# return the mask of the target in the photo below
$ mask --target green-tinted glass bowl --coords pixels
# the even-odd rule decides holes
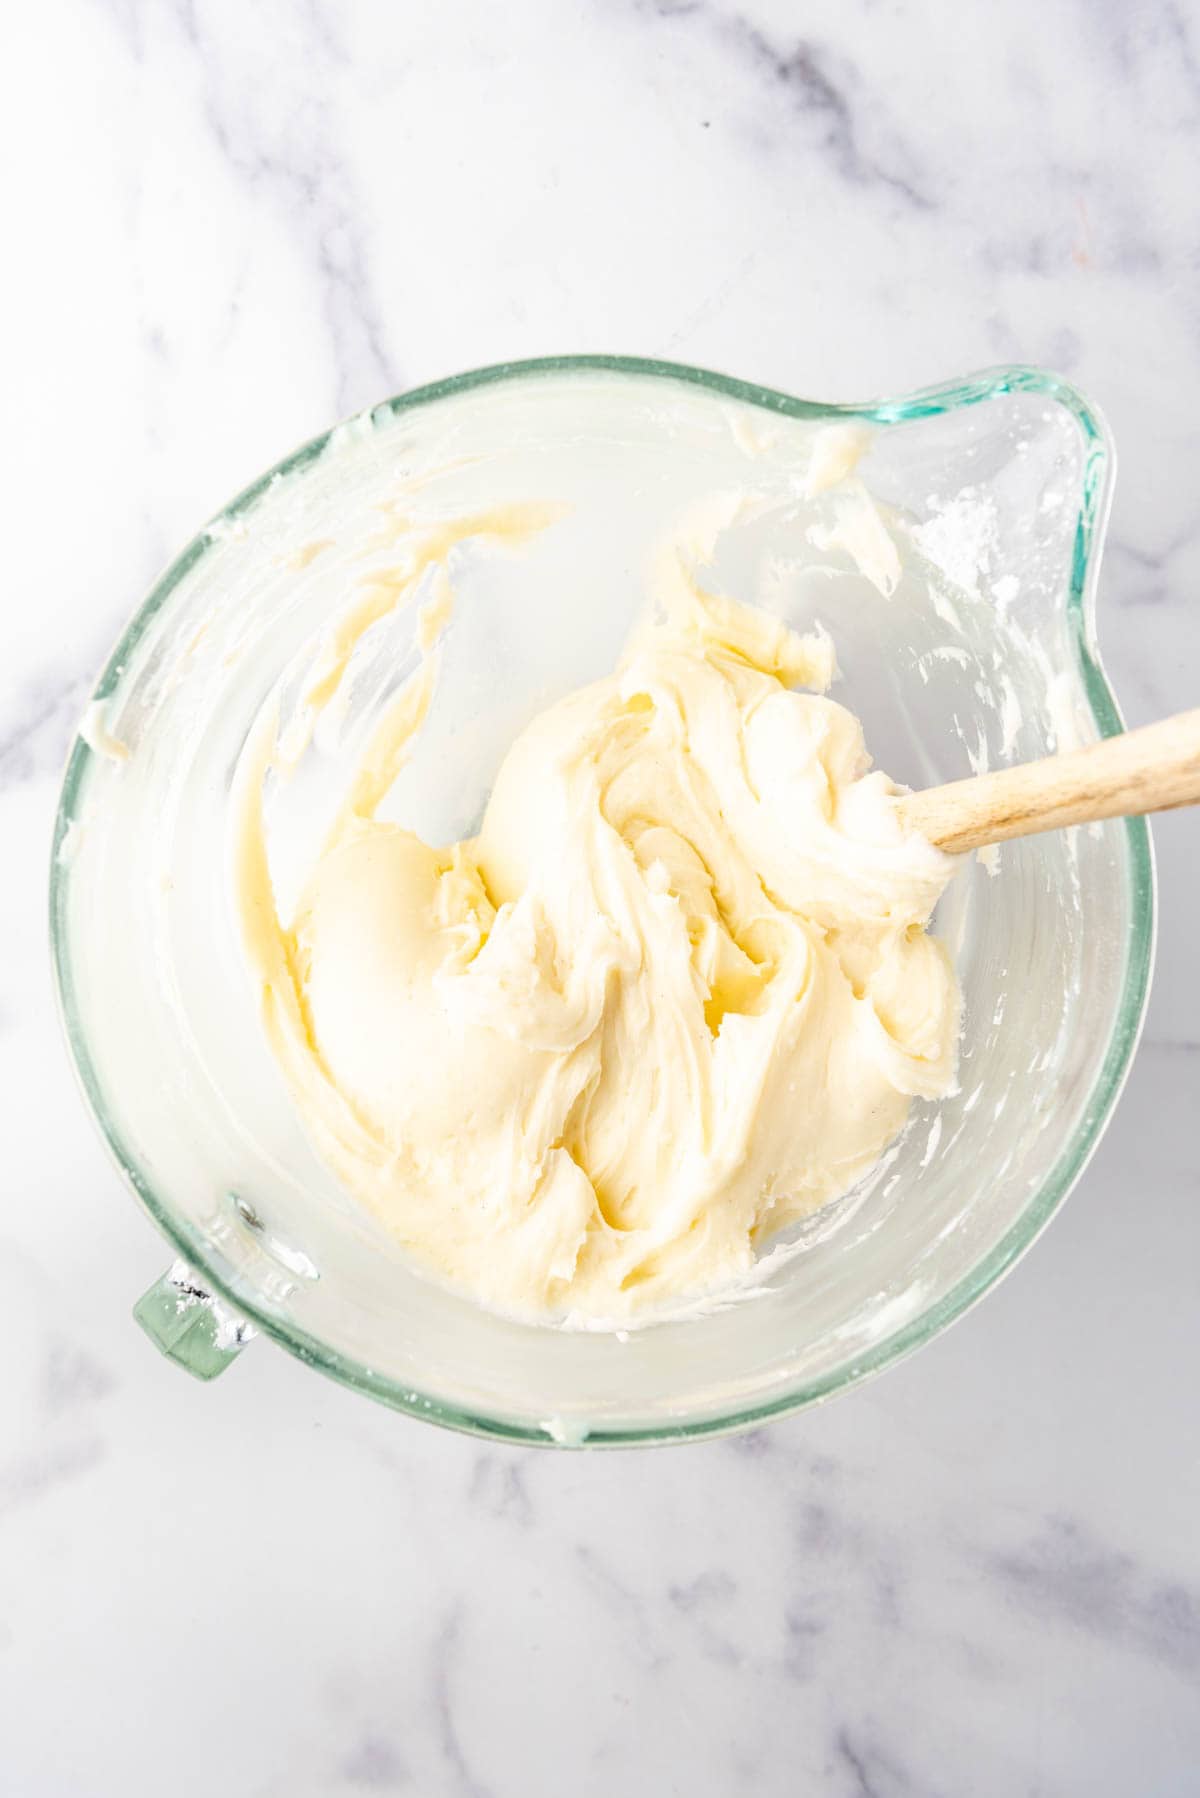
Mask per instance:
[[[335,1190],[305,1146],[255,1034],[223,897],[220,842],[229,770],[250,715],[301,632],[327,612],[333,595],[285,568],[289,554],[345,504],[370,506],[396,472],[452,463],[465,442],[485,444],[473,474],[442,474],[439,505],[525,478],[540,496],[570,482],[581,533],[571,602],[535,633],[489,567],[468,568],[459,714],[439,739],[436,712],[426,771],[448,761],[462,774],[443,806],[445,827],[476,809],[503,743],[539,702],[606,669],[638,602],[628,550],[610,547],[626,523],[737,478],[786,484],[790,453],[820,423],[855,419],[877,428],[863,475],[892,520],[906,570],[899,597],[885,602],[850,568],[810,567],[784,507],[775,537],[747,536],[724,572],[732,591],[769,563],[796,576],[780,603],[796,623],[817,610],[833,632],[847,681],[835,694],[860,712],[880,762],[914,785],[963,775],[983,757],[1023,759],[1122,728],[1093,635],[1096,575],[1112,477],[1112,446],[1098,414],[1067,383],[1036,369],[1000,368],[903,398],[834,407],[690,368],[620,357],[562,357],[484,369],[402,395],[303,447],[239,496],[173,563],[130,623],[96,686],[97,716],[134,751],[123,764],[79,737],[70,755],[56,824],[51,891],[53,953],[65,1030],[87,1101],[128,1181],[183,1261],[138,1311],[159,1344],[206,1377],[220,1369],[256,1326],[315,1368],[412,1415],[511,1441],[581,1444],[664,1443],[756,1424],[836,1394],[911,1352],[964,1312],[1031,1244],[1083,1170],[1119,1094],[1139,1033],[1153,956],[1153,870],[1147,826],[1139,819],[1006,847],[993,874],[975,866],[954,885],[939,922],[958,954],[968,1004],[961,1094],[917,1109],[897,1155],[868,1187],[819,1218],[803,1251],[770,1277],[760,1298],[628,1335],[563,1333],[494,1317],[426,1280]],[[460,759],[473,694],[487,725],[473,763]]]

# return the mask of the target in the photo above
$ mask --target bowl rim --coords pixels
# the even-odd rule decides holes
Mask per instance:
[[[1120,1001],[1104,1061],[1071,1137],[1033,1199],[997,1244],[937,1302],[893,1331],[848,1365],[755,1403],[662,1422],[602,1427],[567,1438],[551,1424],[471,1411],[392,1380],[264,1309],[221,1270],[202,1237],[161,1198],[109,1114],[80,1019],[65,918],[69,865],[61,851],[94,750],[78,735],[68,755],[52,836],[49,901],[51,953],[56,1001],[74,1072],[87,1106],[117,1167],[164,1236],[217,1296],[294,1356],[348,1387],[417,1418],[476,1436],[527,1445],[585,1447],[650,1445],[705,1439],[764,1424],[845,1392],[899,1361],[956,1321],[1006,1275],[1042,1232],[1085,1170],[1123,1088],[1142,1028],[1155,950],[1155,870],[1149,827],[1143,817],[1124,820],[1131,913]],[[1072,642],[1089,708],[1102,737],[1122,731],[1122,715],[1103,668],[1095,635],[1095,604],[1100,557],[1112,493],[1115,458],[1111,435],[1102,414],[1075,386],[1050,371],[1023,365],[996,366],[894,398],[838,403],[809,400],[691,365],[620,354],[564,354],[488,365],[417,387],[372,405],[356,416],[376,423],[470,390],[517,379],[587,371],[612,372],[686,383],[792,418],[857,420],[884,425],[940,415],[1011,393],[1037,394],[1062,405],[1074,416],[1084,440],[1084,465],[1067,597]],[[110,697],[140,640],[183,579],[233,520],[246,513],[273,483],[315,461],[346,421],[305,442],[240,492],[171,562],[123,631],[94,688],[93,702]]]

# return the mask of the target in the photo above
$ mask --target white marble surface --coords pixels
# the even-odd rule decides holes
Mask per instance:
[[[209,1389],[159,1361],[128,1319],[129,1302],[161,1271],[165,1251],[106,1163],[73,1090],[52,1011],[43,923],[49,821],[69,733],[101,654],[170,551],[245,480],[333,418],[405,385],[503,357],[584,348],[666,354],[830,398],[903,388],[1005,358],[1057,365],[1108,409],[1122,461],[1101,622],[1113,676],[1133,721],[1197,702],[1200,661],[1200,212],[1200,31],[1194,9],[1165,0],[920,8],[873,0],[659,0],[335,4],[333,0],[43,0],[4,11],[3,132],[8,260],[2,290],[9,453],[0,667],[0,1070],[6,1161],[0,1233],[0,1792],[31,1798],[114,1795],[587,1794],[1180,1795],[1200,1790],[1200,1187],[1196,817],[1157,826],[1163,894],[1159,971],[1145,1043],[1114,1125],[1069,1207],[1013,1279],[949,1335],[859,1394],[754,1436],[683,1450],[586,1457],[505,1451],[417,1426],[336,1389],[263,1343]]]

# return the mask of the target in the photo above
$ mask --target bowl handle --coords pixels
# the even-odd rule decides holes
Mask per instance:
[[[176,1260],[165,1274],[133,1307],[133,1316],[161,1352],[201,1380],[209,1381],[229,1366],[256,1332],[252,1325],[210,1293],[182,1260]]]

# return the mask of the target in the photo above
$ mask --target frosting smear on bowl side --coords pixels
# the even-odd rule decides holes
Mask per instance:
[[[511,744],[476,837],[439,849],[377,814],[433,699],[439,637],[454,604],[445,559],[462,536],[520,537],[553,521],[534,507],[513,509],[436,529],[410,547],[409,589],[429,592],[419,636],[423,657],[380,724],[287,919],[280,917],[268,852],[263,783],[295,754],[269,708],[245,747],[235,784],[234,899],[268,1037],[306,1131],[346,1188],[382,1219],[422,1264],[488,1304],[523,1315],[629,1321],[732,1286],[777,1233],[851,1188],[902,1129],[913,1097],[939,1097],[953,1085],[961,1001],[949,955],[925,927],[957,863],[899,827],[889,778],[871,768],[857,718],[824,695],[835,669],[828,637],[798,634],[767,613],[708,592],[678,545],[658,560],[653,617],[638,630],[614,673],[554,703]],[[380,615],[367,595],[318,652],[309,711],[334,695],[359,632]]]

